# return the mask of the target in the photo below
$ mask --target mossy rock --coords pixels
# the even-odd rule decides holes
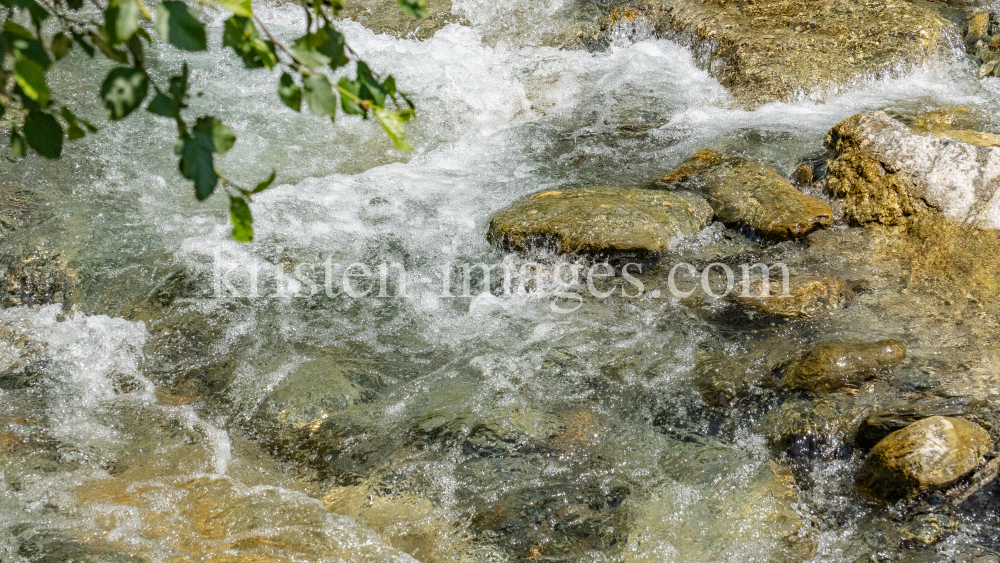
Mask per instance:
[[[803,193],[796,188],[777,170],[770,166],[737,158],[726,158],[712,150],[703,150],[660,179],[658,184],[666,186],[678,185],[702,190],[714,212],[716,219],[730,226],[747,226],[760,235],[770,239],[785,240],[799,237],[832,224],[832,211],[828,204],[818,198]]]
[[[864,492],[874,497],[891,502],[903,498],[912,497],[927,491],[948,487],[975,470],[992,444],[989,434],[979,426],[967,420],[958,418],[935,416],[921,420],[891,434],[879,442],[872,450],[856,479],[858,487]]]
[[[745,2],[673,0],[644,0],[629,5],[652,26],[660,37],[668,37],[691,46],[698,65],[704,68],[732,93],[738,105],[751,108],[775,101],[792,101],[806,94],[823,95],[834,87],[872,77],[893,76],[927,62],[937,54],[949,51],[953,25],[932,8],[904,0],[812,0],[807,3],[791,0],[769,0],[765,2]]]
[[[534,194],[520,200],[496,214],[491,221],[487,237],[490,242],[507,250],[526,251],[539,248],[549,248],[561,253],[574,253],[612,257],[655,258],[672,247],[678,239],[698,232],[708,224],[712,217],[712,209],[704,199],[692,194],[639,189],[621,189],[606,187],[595,187],[546,191]]]

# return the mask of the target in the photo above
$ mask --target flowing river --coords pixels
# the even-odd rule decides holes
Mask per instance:
[[[690,49],[631,24],[614,28],[606,49],[565,48],[580,22],[598,18],[599,6],[560,0],[455,0],[452,22],[425,39],[382,36],[351,20],[338,23],[354,50],[415,100],[419,118],[408,127],[415,154],[399,153],[374,122],[341,116],[335,125],[279,107],[274,74],[242,71],[229,49],[192,55],[193,115],[213,112],[236,130],[238,143],[217,165],[229,177],[249,184],[276,170],[279,185],[254,200],[255,242],[241,245],[229,237],[227,202],[218,196],[199,204],[176,171],[172,123],[143,112],[68,147],[62,161],[6,159],[0,172],[5,197],[29,211],[0,241],[0,255],[10,269],[18,260],[55,271],[67,306],[8,303],[0,312],[0,549],[1,561],[643,561],[997,561],[1000,514],[989,504],[954,514],[955,529],[935,546],[916,552],[900,544],[903,508],[873,505],[857,494],[853,479],[865,456],[839,438],[788,448],[774,446],[775,413],[801,399],[761,390],[724,402],[705,392],[704,372],[768,346],[797,346],[822,336],[896,338],[908,343],[910,359],[895,372],[899,397],[934,386],[981,399],[996,380],[995,310],[910,294],[892,256],[876,255],[860,230],[838,225],[809,240],[772,245],[714,223],[679,247],[674,257],[702,264],[738,255],[773,258],[865,282],[859,299],[838,314],[798,323],[751,326],[727,314],[723,301],[621,296],[581,299],[573,313],[557,312],[543,281],[522,291],[462,297],[460,281],[445,295],[443,272],[462,264],[557,263],[565,258],[501,254],[485,240],[491,215],[526,194],[545,189],[600,185],[640,188],[704,147],[766,162],[789,174],[800,162],[825,158],[823,141],[831,126],[854,114],[881,109],[905,118],[942,107],[968,106],[982,130],[998,130],[1000,79],[979,80],[962,50],[893,77],[851,84],[820,98],[739,110],[724,87],[697,65]],[[83,112],[106,68],[74,52],[56,78]],[[304,25],[301,9],[284,4],[256,8],[275,34],[292,38]],[[350,279],[370,295],[354,299],[343,292],[343,267],[364,263],[374,277]],[[181,64],[177,51],[151,53],[152,71],[165,78]],[[382,297],[377,278],[381,264],[403,266],[409,278],[402,298],[393,266]],[[224,19],[220,13],[210,32],[217,43]]]

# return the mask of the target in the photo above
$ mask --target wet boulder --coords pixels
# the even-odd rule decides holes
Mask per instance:
[[[970,414],[973,407],[969,399],[961,398],[949,398],[932,397],[914,401],[901,402],[884,407],[868,415],[862,422],[854,439],[854,446],[867,449],[872,447],[888,435],[918,421],[935,416],[960,417]]]
[[[929,60],[938,52],[948,52],[952,25],[932,8],[903,0],[816,0],[805,4],[791,0],[770,0],[766,2],[738,2],[675,0],[646,0],[636,5],[637,10],[660,37],[670,37],[692,46],[696,61],[731,92],[739,105],[753,108],[776,100],[790,101],[807,93],[821,95],[833,87],[867,77],[893,75]]]
[[[827,135],[826,146],[837,154],[829,163],[827,189],[831,195],[844,199],[842,209],[846,220],[855,225],[875,223],[890,225],[898,223],[901,218],[935,210],[953,221],[986,228],[1000,228],[1000,190],[995,189],[1000,173],[1000,147],[972,144],[953,137],[917,133],[884,112],[879,111],[854,116],[836,125]],[[965,140],[975,140],[972,135],[966,134]]]
[[[885,369],[900,363],[905,359],[906,346],[897,340],[882,340],[875,342],[840,341],[821,343],[813,346],[786,366],[781,384],[788,389],[805,390],[821,393],[840,390],[846,387],[856,387]]]
[[[873,497],[888,501],[915,496],[926,491],[948,487],[975,470],[992,444],[989,434],[979,426],[965,419],[937,416],[921,420],[891,434],[879,442],[872,450],[855,480],[859,488]]]
[[[830,226],[832,222],[832,209],[821,199],[803,193],[796,188],[777,170],[771,166],[736,158],[725,158],[710,149],[697,153],[690,159],[660,179],[658,185],[669,187],[678,185],[702,190],[713,210],[717,220],[731,226],[747,226],[766,238],[784,240],[799,237],[817,229]]]
[[[778,271],[779,277],[771,276],[765,289],[762,279],[750,280],[748,292],[734,292],[731,298],[735,305],[758,315],[788,319],[813,317],[823,312],[840,309],[853,297],[853,293],[844,280],[840,277],[831,275],[821,276],[813,275],[789,276],[787,289]]]
[[[828,455],[839,455],[844,445],[855,432],[866,413],[870,411],[874,398],[872,394],[862,393],[856,395],[839,393],[820,396],[812,399],[789,398],[768,412],[760,422],[761,430],[773,447],[794,457],[822,457]]]
[[[605,187],[545,191],[528,196],[503,209],[492,218],[487,235],[489,242],[505,249],[523,251],[535,248],[550,248],[563,253],[577,253],[611,257],[655,258],[682,237],[696,233],[708,224],[714,214],[703,198],[691,194],[638,189],[621,189]]]

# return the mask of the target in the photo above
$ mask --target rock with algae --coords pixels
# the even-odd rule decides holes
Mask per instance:
[[[696,233],[708,224],[712,217],[712,208],[701,198],[693,194],[636,189],[622,189],[607,187],[594,187],[545,191],[525,197],[499,212],[492,218],[487,236],[491,243],[508,249],[522,251],[538,247],[554,248],[557,252],[652,258],[670,248],[679,238]]]
[[[813,0],[806,2],[791,0],[746,1],[708,0],[647,0],[634,6],[650,22],[661,36],[673,36],[694,47],[697,61],[733,93],[738,103],[749,108],[778,100],[788,101],[805,92],[824,91],[861,78],[893,74],[926,61],[936,53],[948,49],[951,24],[932,9],[904,0]]]
[[[670,186],[688,186],[702,189],[718,220],[728,225],[746,225],[764,237],[780,240],[795,238],[832,224],[832,212],[829,206],[821,200],[803,193],[797,189],[774,167],[737,158],[726,158],[713,150],[702,150],[660,179],[657,185]]]
[[[882,111],[853,116],[837,125],[827,134],[826,145],[837,154],[829,163],[827,189],[833,195],[844,199],[842,210],[846,219],[856,225],[875,223],[889,225],[899,223],[900,219],[934,209],[953,221],[986,228],[1000,228],[1000,147],[972,144],[951,137],[917,133]],[[973,136],[965,135],[966,140],[973,140]]]
[[[993,443],[989,434],[979,426],[965,419],[937,416],[921,420],[891,434],[882,440],[873,448],[856,478],[858,487],[871,496],[888,501],[915,496],[926,491],[948,487],[975,470]]]

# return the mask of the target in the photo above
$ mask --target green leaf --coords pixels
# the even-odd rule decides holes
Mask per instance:
[[[425,0],[397,0],[400,7],[403,12],[412,17],[420,19],[426,18],[428,15],[427,5]]]
[[[256,194],[262,192],[271,187],[276,177],[276,171],[272,171],[271,175],[267,179],[262,182],[258,183],[256,187],[249,193]]]
[[[13,153],[17,156],[22,158],[26,156],[26,144],[23,137],[15,130],[12,129],[10,145]]]
[[[156,13],[156,27],[162,37],[177,48],[188,51],[203,51],[207,49],[207,42],[205,28],[196,16],[184,2],[177,0],[168,0],[159,4]]]
[[[30,111],[25,119],[23,130],[27,144],[41,156],[51,159],[60,158],[63,142],[63,130],[54,117],[48,114],[37,111]]]
[[[93,46],[86,42],[86,39],[75,31],[71,30],[71,34],[74,41],[92,58],[95,54],[95,49]]]
[[[189,73],[189,67],[185,61],[182,65],[182,71],[180,75],[172,76],[169,81],[168,93],[178,104],[182,108],[186,107],[185,100],[187,96]]]
[[[100,94],[105,106],[108,110],[110,119],[115,120],[122,119],[141,105],[147,94],[148,88],[148,79],[143,71],[137,68],[119,67],[112,70],[107,76],[101,85]]]
[[[233,225],[232,235],[235,240],[242,242],[251,242],[253,239],[252,217],[251,212],[247,203],[243,198],[230,196],[230,209],[231,221]]]
[[[180,117],[180,107],[174,99],[162,93],[157,93],[147,107],[147,111],[159,116],[176,119]]]
[[[198,119],[194,129],[195,135],[205,135],[211,137],[213,144],[214,151],[220,154],[224,154],[235,144],[236,138],[235,132],[229,127],[223,124],[221,120],[215,117],[203,117]]]
[[[85,135],[85,131],[77,125],[70,125],[67,130],[67,134],[70,141],[74,141],[83,138]]]
[[[34,62],[30,60],[23,59],[16,62],[14,67],[17,83],[26,96],[37,102],[39,106],[44,108],[48,105],[50,97],[50,91],[46,83],[45,70]]]
[[[311,41],[316,50],[329,59],[328,64],[333,70],[348,64],[349,60],[345,53],[345,40],[343,35],[334,29],[330,23],[326,22],[323,28],[319,29],[316,34],[313,34]]]
[[[0,118],[1,118],[5,115],[6,111],[6,107],[2,105],[0,105]]]
[[[292,77],[288,72],[282,74],[279,83],[279,96],[284,104],[295,111],[301,111],[302,90],[295,84]]]
[[[385,93],[389,98],[395,96],[396,91],[394,78],[391,74],[382,82],[382,88]]]
[[[357,64],[357,81],[361,86],[358,94],[361,99],[371,101],[374,106],[384,107],[385,95],[381,85],[375,78],[366,63],[360,60]]]
[[[219,0],[220,5],[227,10],[238,16],[249,18],[253,16],[251,0]]]
[[[137,0],[113,0],[104,13],[105,27],[111,44],[117,44],[126,41],[133,36],[138,29],[141,12]]]
[[[97,128],[93,126],[90,122],[77,116],[68,108],[64,106],[61,111],[61,115],[69,125],[68,133],[71,140],[75,140],[74,135],[78,134],[79,138],[84,136],[85,132],[80,127],[80,123],[89,131],[93,133],[97,132]]]
[[[60,31],[53,38],[51,42],[51,50],[56,60],[60,60],[66,56],[72,48],[73,44],[73,39]]]
[[[214,144],[210,136],[184,133],[179,139],[174,151],[180,155],[179,169],[183,177],[194,181],[196,199],[203,200],[212,194],[218,181],[218,176],[214,169],[213,154]]]
[[[356,81],[352,81],[343,76],[338,83],[338,87],[352,95],[345,94],[342,92],[340,97],[343,111],[347,114],[354,115],[367,115],[366,111],[359,103],[360,84]]]
[[[250,18],[234,16],[226,20],[223,38],[223,45],[230,47],[242,58],[247,68],[259,68],[263,66],[271,69],[278,62],[274,44],[269,41],[261,40],[256,26]]]
[[[66,0],[67,5],[73,10],[80,10],[83,6],[83,0]]]
[[[4,24],[3,29],[3,40],[5,44],[9,46],[16,58],[30,60],[36,63],[45,70],[48,70],[52,62],[46,51],[44,46],[41,41],[37,39],[24,27],[12,21],[7,20]]]
[[[294,41],[290,49],[296,61],[305,66],[311,68],[319,68],[331,62],[330,58],[324,55],[317,50],[315,43],[315,34],[308,34]]]
[[[317,72],[303,78],[303,96],[307,103],[311,112],[317,115],[325,115],[334,116],[336,112],[337,99],[332,90],[329,80],[325,74]]]
[[[415,148],[405,139],[405,126],[403,121],[397,113],[383,108],[376,107],[373,111],[381,124],[388,135],[399,149],[406,152],[412,152]]]
[[[126,43],[137,65],[141,65],[145,63],[144,49],[142,41],[137,34],[135,34],[125,42]]]

